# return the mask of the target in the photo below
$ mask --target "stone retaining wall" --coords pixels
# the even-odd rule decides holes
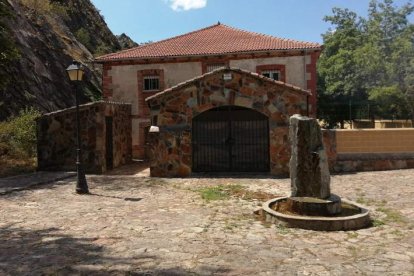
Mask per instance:
[[[113,167],[117,167],[131,161],[132,152],[131,131],[131,105],[120,103],[99,101],[99,102],[90,103],[80,106],[81,135],[82,149],[82,161],[85,171],[89,173],[101,173],[107,171],[106,156],[106,126],[105,117],[112,117],[113,123]],[[38,170],[75,170],[76,152],[76,109],[73,107],[67,109],[43,115],[37,122],[37,136]]]

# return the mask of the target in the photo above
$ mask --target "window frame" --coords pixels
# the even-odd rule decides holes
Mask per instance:
[[[206,73],[208,73],[221,68],[225,68],[226,67],[226,63],[210,63],[206,65]]]
[[[209,72],[207,70],[209,66],[219,65],[223,64],[223,67],[229,67],[229,59],[222,58],[218,58],[216,59],[210,59],[202,61],[202,74],[205,74]],[[216,69],[218,69],[217,67]]]
[[[261,73],[261,75],[269,78],[276,81],[280,81],[281,77],[281,73],[280,70],[263,70]],[[274,78],[274,75],[277,75],[277,79]],[[270,76],[265,76],[268,75]]]
[[[263,72],[274,71],[278,71],[279,73],[279,80],[277,81],[285,82],[286,84],[286,65],[282,64],[269,64],[265,65],[260,65],[256,66],[256,73],[260,75],[262,75]]]
[[[144,78],[143,79],[142,84],[143,84],[142,91],[145,92],[149,92],[160,91],[161,89],[161,83],[160,76],[158,75],[146,75],[142,77]],[[153,80],[157,80],[157,88],[152,88],[151,86],[151,82],[149,83],[150,89],[146,89],[146,84],[147,80],[149,81]]]

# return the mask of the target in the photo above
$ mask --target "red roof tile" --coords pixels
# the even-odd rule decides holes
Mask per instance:
[[[305,42],[279,38],[267,35],[242,30],[227,26],[219,23],[215,25],[185,34],[157,42],[140,46],[119,52],[106,55],[96,58],[97,61],[125,60],[151,58],[166,57],[198,56],[248,52],[280,50],[309,49],[320,49],[321,45],[317,43]]]

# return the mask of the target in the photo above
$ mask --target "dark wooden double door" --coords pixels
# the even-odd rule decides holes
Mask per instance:
[[[192,130],[193,166],[192,170],[195,172],[265,172],[269,171],[269,133],[268,118],[264,115],[256,111],[250,109],[233,106],[226,106],[207,111],[199,115],[193,119]]]

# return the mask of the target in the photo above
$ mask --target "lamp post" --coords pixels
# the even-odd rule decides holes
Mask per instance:
[[[77,155],[76,159],[77,175],[77,179],[76,192],[79,194],[88,194],[89,192],[87,183],[85,175],[82,167],[81,158],[81,146],[80,127],[79,104],[79,97],[78,86],[80,82],[81,82],[83,78],[84,72],[82,65],[77,61],[73,61],[71,65],[66,69],[70,79],[75,85],[76,112],[76,123],[77,143],[77,147],[76,151]]]

